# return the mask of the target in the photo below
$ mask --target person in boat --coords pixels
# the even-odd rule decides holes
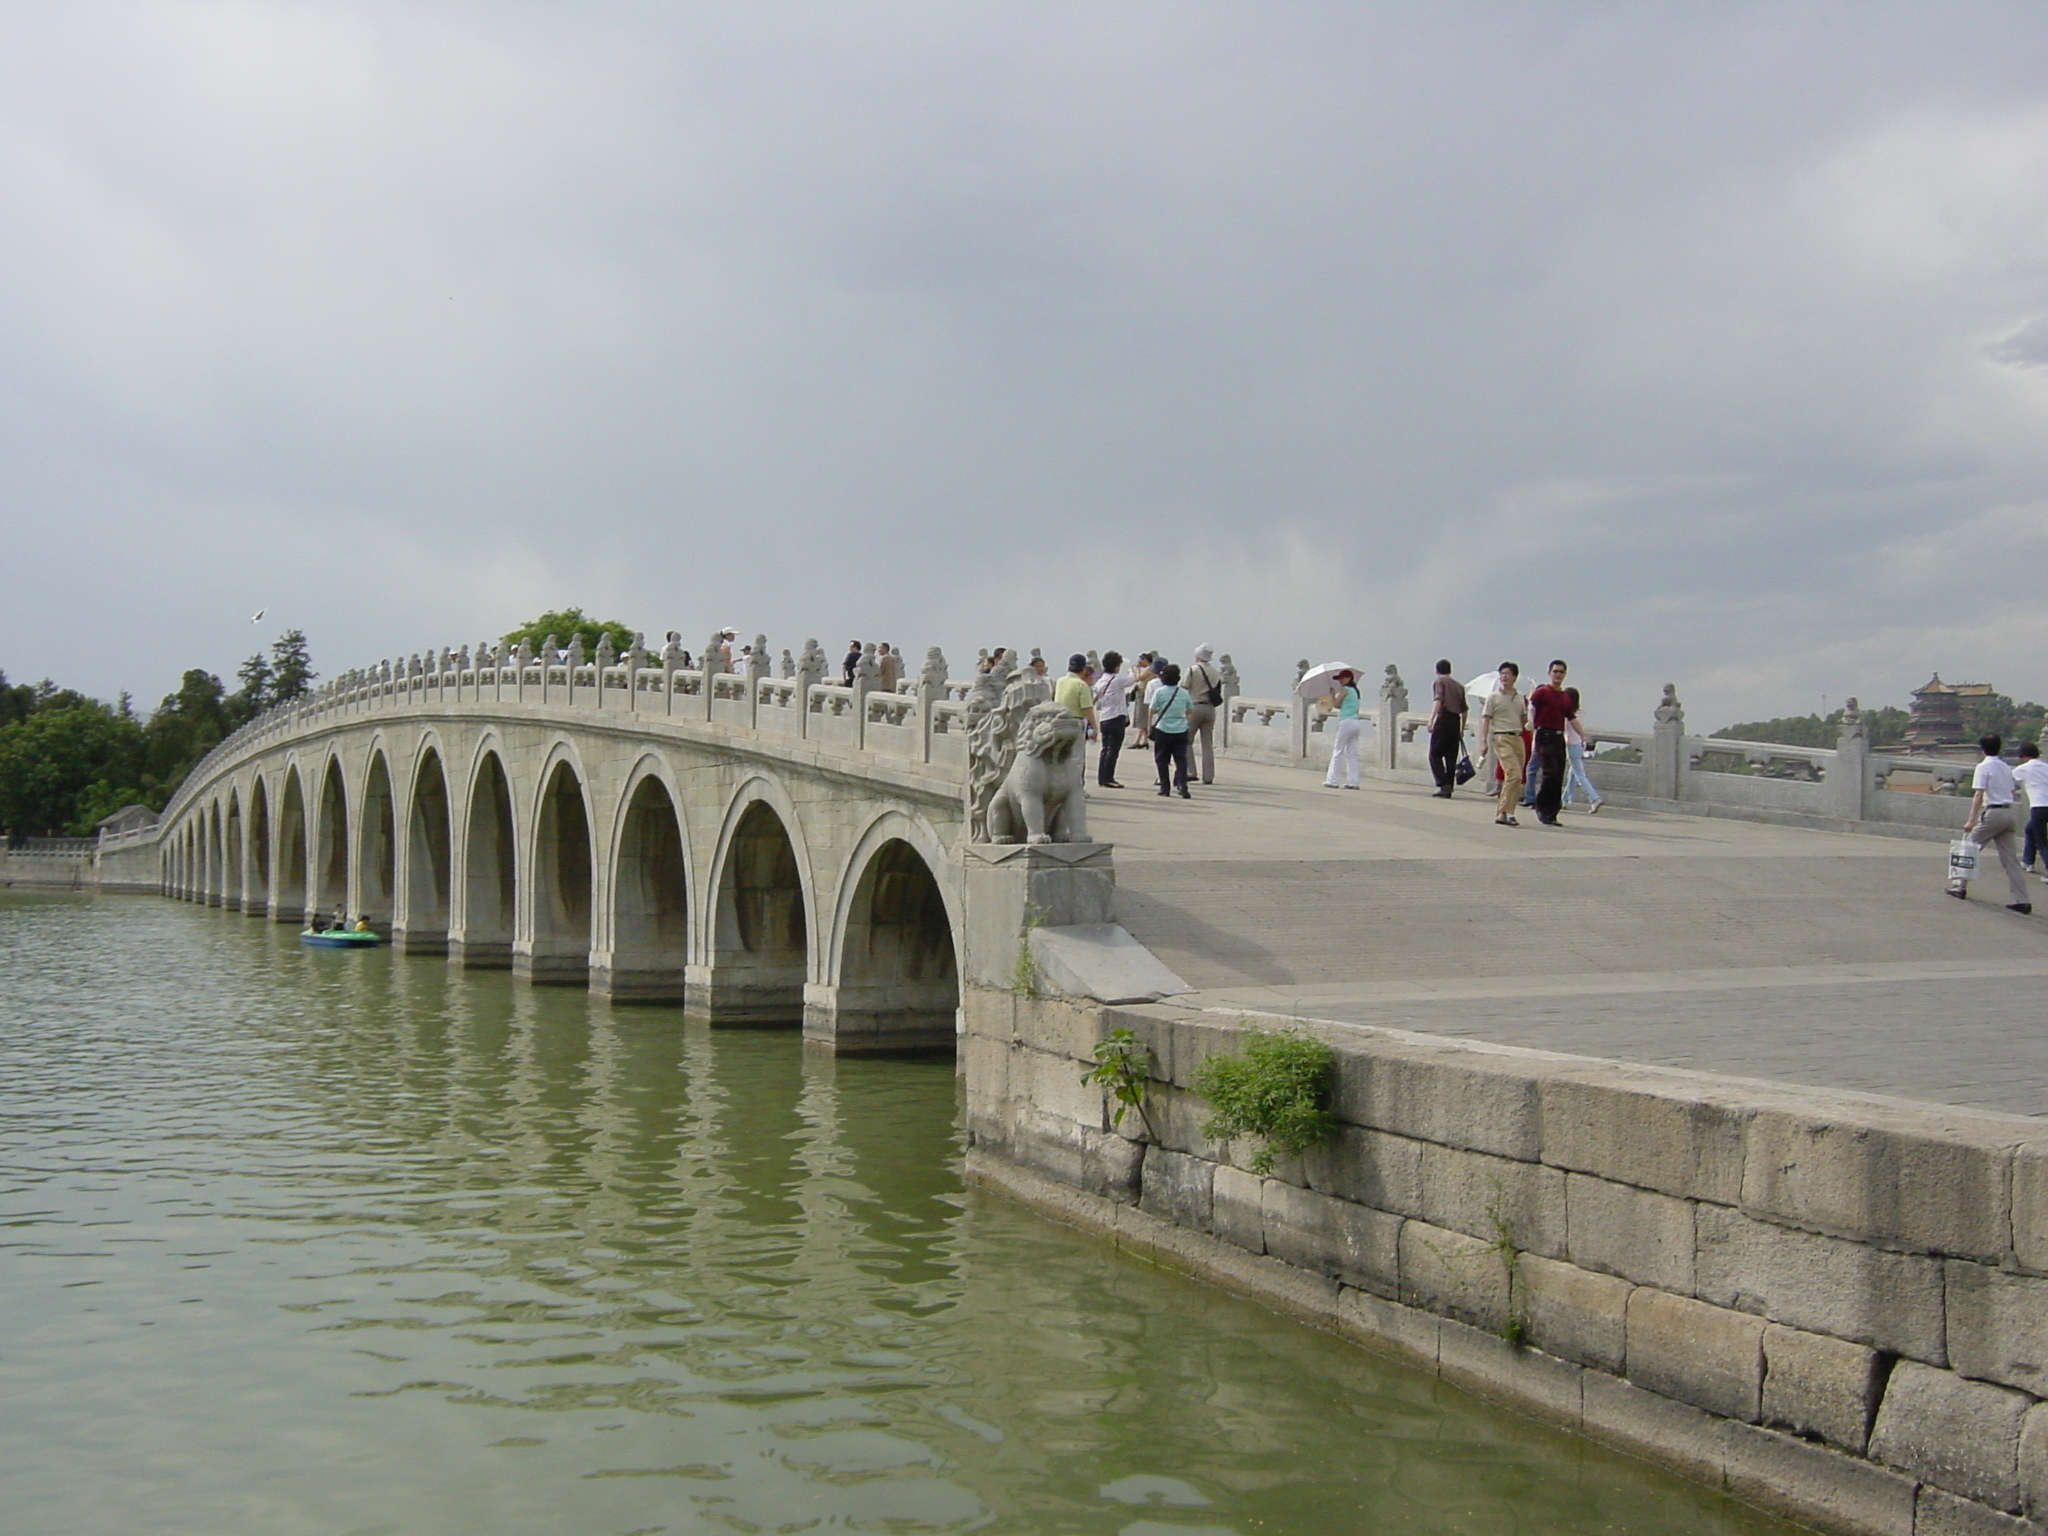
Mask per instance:
[[[341,904],[336,905],[328,931],[346,931],[348,925],[345,916],[345,910]]]
[[[367,915],[360,915],[356,921],[351,931],[359,933],[369,933],[373,931]]]

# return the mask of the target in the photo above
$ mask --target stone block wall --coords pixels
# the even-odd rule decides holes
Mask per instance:
[[[1912,1534],[2048,1531],[2048,1123],[1336,1025],[1307,1025],[1336,1050],[1336,1140],[1259,1178],[1247,1169],[1251,1149],[1208,1139],[1193,1074],[1207,1056],[1239,1047],[1240,1023],[1167,1005],[1125,1009],[969,987],[963,1009],[970,1167],[976,1177],[1148,1255],[1251,1293],[1288,1312],[1823,1530]],[[1123,1025],[1151,1048],[1150,1143],[1132,1114],[1113,1130],[1105,1093],[1080,1082],[1098,1038]]]

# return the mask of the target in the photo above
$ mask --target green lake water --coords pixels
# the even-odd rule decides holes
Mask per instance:
[[[951,1064],[837,1061],[804,1052],[793,1032],[709,1031],[668,1010],[619,1008],[418,957],[301,949],[288,929],[170,901],[0,894],[0,1529],[12,1536],[734,1533],[834,1531],[1250,1536],[1254,1533],[1619,1533],[1749,1536],[1791,1528],[1045,1221],[963,1182]]]

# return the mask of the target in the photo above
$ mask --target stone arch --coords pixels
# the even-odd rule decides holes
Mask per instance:
[[[406,916],[401,941],[409,952],[435,952],[446,948],[449,930],[452,859],[452,824],[446,772],[439,746],[429,742],[419,755],[407,804]]]
[[[504,968],[511,964],[517,893],[516,829],[510,783],[495,745],[486,745],[479,753],[471,774],[467,800],[462,865],[463,910],[460,939],[451,936],[449,952],[470,968]]]
[[[828,963],[832,975],[821,1000],[806,1008],[806,1036],[843,1054],[951,1050],[955,1047],[960,993],[958,947],[962,933],[958,912],[940,875],[950,867],[942,843],[927,825],[896,810],[877,817],[860,839],[842,877]]]
[[[705,967],[689,989],[689,1004],[715,1023],[782,1025],[802,1022],[805,984],[810,972],[809,936],[813,929],[807,851],[800,846],[801,831],[786,795],[772,781],[758,777],[744,784],[728,809],[704,920]]]
[[[372,748],[363,786],[358,817],[357,876],[353,915],[365,916],[381,931],[388,931],[393,913],[396,859],[396,833],[391,778],[385,747],[380,740]]]
[[[693,882],[678,800],[660,760],[650,755],[629,776],[611,843],[611,922],[607,952],[593,975],[594,987],[617,1002],[682,1002],[689,951],[688,915]]]
[[[541,790],[535,806],[529,862],[532,903],[531,935],[514,964],[523,976],[540,983],[584,984],[589,978],[596,868],[592,824],[585,781],[571,750],[564,744],[552,752],[540,778]]]
[[[286,766],[277,828],[275,890],[273,914],[280,922],[303,922],[308,914],[307,876],[309,863],[308,809],[304,769],[296,763]]]
[[[267,911],[270,899],[271,865],[271,833],[267,784],[259,772],[254,778],[250,788],[247,832],[248,842],[245,882],[244,910],[253,913]]]
[[[318,779],[318,800],[313,808],[315,830],[309,906],[321,923],[331,920],[335,907],[345,907],[349,892],[350,821],[347,790],[339,758],[330,755]]]
[[[225,872],[223,904],[238,911],[244,906],[247,844],[246,831],[238,788],[230,786],[224,825]]]

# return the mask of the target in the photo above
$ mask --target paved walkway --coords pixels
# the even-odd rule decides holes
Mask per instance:
[[[1091,830],[1117,845],[1119,919],[1197,989],[1190,1003],[1483,1038],[1502,1043],[2048,1117],[2048,886],[2034,918],[2007,913],[2003,875],[1980,878],[1967,905],[1943,896],[1943,844],[1609,808],[1595,818],[1568,810],[1563,828],[1494,826],[1491,803],[1469,793],[1445,803],[1417,786],[1370,782],[1357,792],[1325,790],[1314,773],[1231,761],[1191,802],[1158,799],[1132,772],[1128,791],[1090,791]]]

